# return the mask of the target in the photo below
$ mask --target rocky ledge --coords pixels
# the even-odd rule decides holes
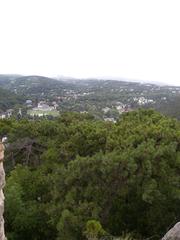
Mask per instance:
[[[3,189],[5,185],[5,174],[3,165],[4,155],[4,146],[1,141],[0,144],[0,240],[6,240],[5,234],[4,231],[4,220],[3,216],[4,210],[4,198]]]
[[[163,240],[180,240],[180,222],[178,222],[174,227],[170,229],[162,239]]]

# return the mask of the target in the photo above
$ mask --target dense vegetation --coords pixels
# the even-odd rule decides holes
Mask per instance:
[[[0,121],[0,136],[7,135],[9,140],[6,152],[6,162],[7,182],[5,190],[6,200],[5,219],[7,235],[9,240],[40,240],[44,239],[59,240],[69,240],[98,239],[102,236],[120,236],[129,232],[134,239],[143,239],[147,238],[158,239],[165,233],[168,228],[180,219],[180,123],[176,120],[168,118],[152,110],[140,110],[124,114],[117,123],[98,121],[88,114],[65,113],[60,118],[53,121],[44,120],[40,121],[23,121],[8,120]]]
[[[1,88],[0,89],[0,112],[3,111],[8,110],[6,109],[11,109],[13,108],[17,105],[23,104],[25,100],[25,98],[23,98],[23,97],[11,92],[11,91]]]

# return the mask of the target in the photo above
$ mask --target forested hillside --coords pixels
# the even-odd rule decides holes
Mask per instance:
[[[113,123],[95,120],[90,114],[66,113],[59,118],[53,121],[44,120],[40,121],[24,121],[6,120],[0,121],[0,136],[8,136],[8,142],[6,146],[6,157],[5,161],[7,176],[7,182],[5,190],[6,201],[5,218],[6,229],[8,240],[40,240],[44,239],[59,240],[104,239],[109,239],[113,236],[129,236],[129,239],[160,239],[169,227],[174,225],[180,218],[180,192],[179,188],[180,180],[180,123],[176,120],[168,118],[152,110],[141,110],[124,114],[117,123]]]
[[[17,78],[21,77],[21,75],[11,74],[0,74],[0,86],[5,87],[6,89],[7,85],[9,85],[11,81],[13,81]]]
[[[25,100],[23,97],[16,94],[10,91],[0,88],[0,111],[4,111],[8,109],[13,108],[17,105],[19,104],[23,104]]]

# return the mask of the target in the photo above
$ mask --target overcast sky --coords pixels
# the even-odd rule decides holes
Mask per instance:
[[[38,74],[52,76],[61,75],[84,78],[93,77],[101,77],[122,78],[163,82],[180,85],[180,0],[0,0],[0,73]]]

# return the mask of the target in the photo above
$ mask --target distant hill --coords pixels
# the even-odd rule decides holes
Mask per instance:
[[[3,87],[7,87],[5,86],[9,85],[9,83],[15,79],[20,77],[22,75],[8,74],[0,74],[0,86]]]
[[[10,82],[13,84],[26,84],[31,86],[35,84],[39,85],[40,83],[40,85],[45,84],[47,85],[58,84],[61,82],[57,80],[52,78],[41,76],[33,75],[31,76],[21,76],[17,78],[15,78]]]
[[[24,95],[28,97],[37,96],[35,95],[39,96],[40,93],[47,94],[49,94],[50,90],[52,93],[53,91],[58,89],[60,91],[64,89],[64,88],[69,86],[72,85],[64,81],[62,81],[55,79],[42,76],[33,76],[35,75],[29,76],[20,76],[16,77],[14,76],[12,77],[4,75],[4,78],[3,75],[0,79],[0,86],[4,88],[19,94]]]

